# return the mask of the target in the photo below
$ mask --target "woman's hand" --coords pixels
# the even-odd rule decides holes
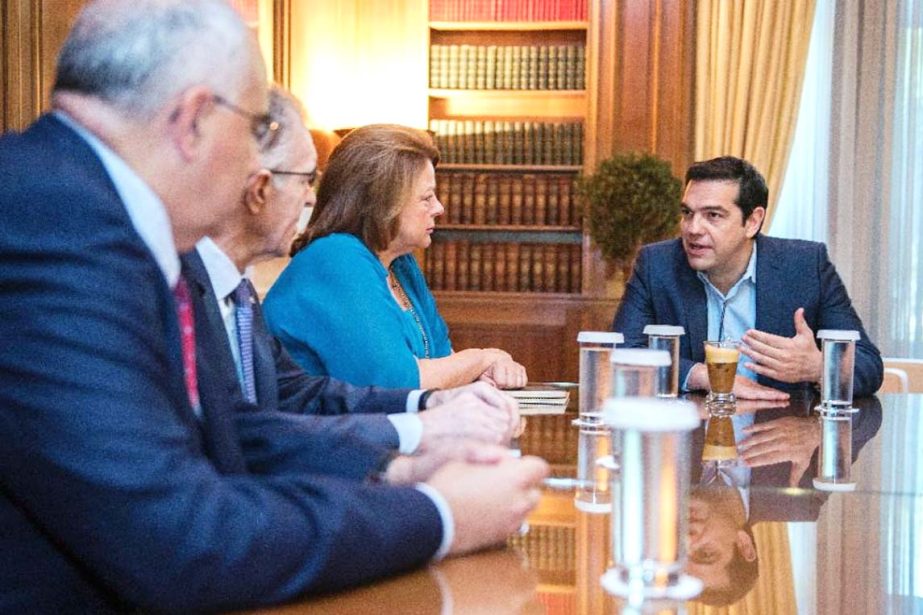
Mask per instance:
[[[524,387],[528,380],[525,368],[507,355],[507,357],[496,360],[479,376],[478,380],[489,383],[501,389],[515,389]]]

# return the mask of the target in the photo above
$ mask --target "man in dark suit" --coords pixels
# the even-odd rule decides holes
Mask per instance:
[[[433,450],[441,440],[461,437],[498,444],[507,442],[519,422],[515,400],[483,382],[456,389],[428,392],[357,387],[330,378],[307,375],[266,328],[253,285],[243,275],[248,267],[268,258],[287,255],[303,208],[314,204],[313,184],[317,176],[317,156],[311,137],[303,122],[303,109],[298,101],[279,87],[270,90],[270,114],[279,126],[277,137],[260,152],[261,169],[249,177],[236,209],[223,221],[217,231],[199,241],[196,250],[183,256],[183,274],[190,283],[198,327],[212,327],[217,344],[208,346],[198,343],[197,363],[213,363],[216,372],[226,374],[231,383],[215,403],[226,403],[227,396],[256,404],[259,408],[309,415],[340,415],[315,419],[329,429],[348,430],[372,441],[408,453]],[[249,336],[240,336],[241,318],[245,318]],[[244,370],[242,356],[250,352],[248,368]],[[247,371],[253,372],[253,381],[248,392]]]
[[[681,342],[680,380],[686,390],[708,389],[703,343],[707,339],[740,339],[749,361],[740,364],[734,390],[740,399],[779,399],[778,389],[790,390],[812,385],[820,380],[822,356],[814,336],[819,329],[859,330],[860,336],[856,349],[854,391],[857,396],[873,394],[881,384],[883,368],[879,352],[869,339],[823,244],[768,237],[760,234],[769,194],[764,179],[748,162],[729,156],[693,164],[687,172],[683,200],[680,238],[642,247],[612,325],[625,335],[627,345],[645,345],[643,330],[646,324],[683,325],[687,331]]]
[[[330,591],[418,566],[446,553],[460,553],[503,541],[538,500],[538,484],[548,468],[542,461],[506,459],[490,464],[447,463],[416,487],[388,486],[367,479],[391,456],[383,449],[319,432],[297,416],[280,412],[248,412],[199,402],[214,380],[208,369],[196,370],[194,328],[177,251],[187,251],[229,214],[248,176],[259,170],[258,145],[270,139],[265,70],[250,32],[224,0],[101,0],[89,3],[63,45],[53,92],[54,113],[41,118],[23,134],[0,138],[0,306],[0,435],[0,612],[206,611],[228,610],[282,601],[309,591]]]

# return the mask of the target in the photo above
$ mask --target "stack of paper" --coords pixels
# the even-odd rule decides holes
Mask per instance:
[[[505,391],[516,398],[519,404],[520,415],[549,414],[564,413],[569,400],[570,392],[565,388],[547,384],[530,384],[521,389]]]

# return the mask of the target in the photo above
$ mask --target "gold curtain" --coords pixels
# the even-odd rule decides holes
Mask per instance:
[[[768,228],[782,181],[793,137],[814,12],[814,0],[699,0],[697,8],[694,158],[703,160],[723,155],[732,155],[747,159],[766,177],[770,196],[764,228]]]

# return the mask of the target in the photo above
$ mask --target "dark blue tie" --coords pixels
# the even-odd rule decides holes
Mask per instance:
[[[249,282],[243,278],[233,293],[238,342],[240,353],[241,369],[243,377],[242,388],[246,400],[254,404],[257,402],[254,370],[253,347],[253,295]]]

